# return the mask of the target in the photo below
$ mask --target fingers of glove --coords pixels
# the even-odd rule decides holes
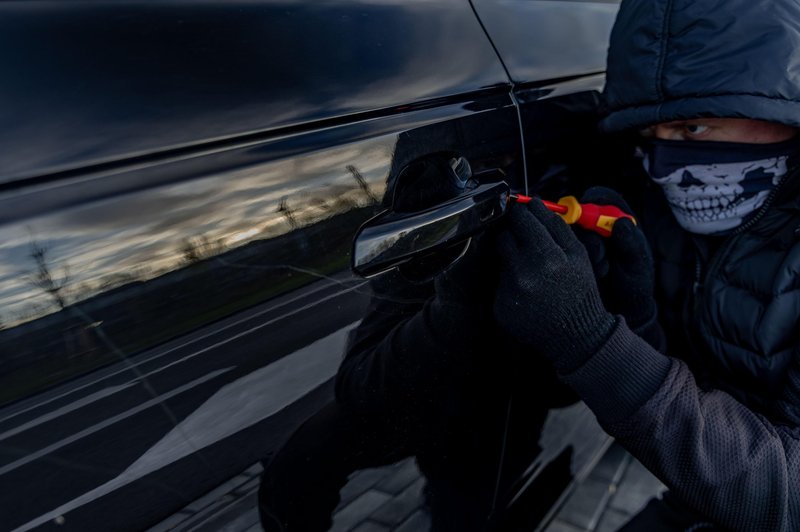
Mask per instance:
[[[609,260],[614,262],[626,270],[634,270],[647,267],[651,268],[652,260],[647,241],[643,233],[635,226],[631,220],[623,218],[616,221],[611,235],[609,239]]]
[[[541,201],[533,201],[527,205],[528,210],[548,232],[553,242],[565,252],[575,248],[579,243],[573,232],[561,217],[547,209]]]
[[[612,205],[617,207],[629,214],[633,214],[632,210],[620,194],[610,188],[599,186],[595,186],[586,190],[580,200],[583,203],[592,203],[600,205]]]
[[[654,294],[654,277],[653,264],[645,236],[628,220],[620,220],[615,224],[609,244],[610,266],[609,281],[616,291],[623,288],[627,296],[618,295],[619,312],[623,314],[631,323],[639,323],[651,316],[655,309]]]
[[[560,251],[559,247],[544,224],[524,205],[515,206],[510,209],[509,218],[509,229],[518,247],[518,251],[528,253],[552,253]],[[542,204],[541,208],[547,210]],[[538,203],[533,201],[531,204]],[[547,211],[546,214],[552,214]]]
[[[608,274],[609,270],[609,265],[605,239],[598,234],[586,230],[578,226],[574,226],[576,236],[586,250],[593,269],[594,274],[597,279],[605,278]]]

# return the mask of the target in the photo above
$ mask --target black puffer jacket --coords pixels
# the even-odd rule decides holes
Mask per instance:
[[[728,237],[713,237],[694,235],[682,231],[670,213],[656,186],[650,186],[650,207],[642,216],[643,224],[648,231],[658,270],[658,295],[662,321],[669,331],[671,353],[686,360],[708,385],[727,391],[744,403],[766,414],[772,414],[786,383],[787,373],[800,346],[800,277],[800,196],[800,168],[774,195],[770,204],[760,210],[760,215]]]
[[[719,526],[740,531],[800,531],[800,304],[800,205],[795,191],[800,180],[794,179],[794,190],[763,210],[763,217],[740,233],[721,239],[695,237],[680,230],[663,200],[651,201],[642,222],[652,241],[656,266],[659,307],[669,340],[668,357],[659,356],[621,325],[601,350],[577,371],[563,376],[597,415],[602,425],[684,501]]]
[[[729,529],[752,531],[800,531],[800,241],[796,235],[800,220],[797,196],[800,182],[797,169],[783,190],[765,205],[753,221],[732,236],[721,239],[691,237],[678,228],[663,200],[646,203],[657,269],[659,303],[671,343],[668,358],[658,354],[620,325],[603,348],[580,368],[563,378],[584,398],[606,428],[680,497],[715,523]],[[744,117],[800,125],[800,3],[795,0],[623,0],[610,47],[606,96],[609,113],[602,126],[610,131],[641,127],[677,119],[703,117]]]

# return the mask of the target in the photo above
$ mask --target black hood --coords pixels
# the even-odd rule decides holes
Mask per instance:
[[[623,0],[611,37],[609,52],[605,96],[608,114],[600,126],[607,131],[618,131],[681,119],[704,117],[720,117],[760,119],[800,127],[800,0]]]

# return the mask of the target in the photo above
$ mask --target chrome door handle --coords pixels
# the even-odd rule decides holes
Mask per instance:
[[[505,181],[483,185],[436,206],[414,213],[398,213],[386,211],[372,218],[362,225],[355,237],[352,252],[352,270],[360,276],[369,277],[401,265],[414,258],[426,255],[468,239],[502,216],[505,212],[509,201],[510,187]]]

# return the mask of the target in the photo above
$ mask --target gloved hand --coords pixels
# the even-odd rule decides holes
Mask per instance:
[[[509,212],[509,227],[497,237],[497,249],[501,262],[501,273],[494,305],[495,320],[511,335],[550,358],[560,372],[569,372],[580,365],[599,349],[610,335],[616,320],[603,306],[587,252],[568,226],[540,202],[532,202],[526,206],[515,204]]]
[[[664,350],[664,334],[657,320],[657,308],[654,296],[654,270],[653,261],[647,240],[641,230],[629,220],[624,218],[617,221],[610,237],[605,238],[595,233],[574,225],[577,236],[586,249],[593,267],[604,306],[609,312],[622,315],[633,332],[637,334],[657,349]],[[633,212],[625,201],[616,191],[603,187],[592,187],[586,191],[581,199],[581,203],[592,203],[604,205],[613,205],[628,213]]]

